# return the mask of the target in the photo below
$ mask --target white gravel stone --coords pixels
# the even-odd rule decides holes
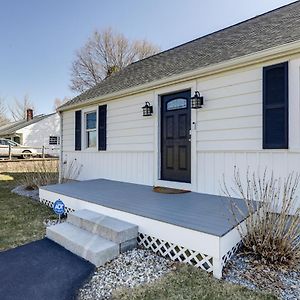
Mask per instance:
[[[97,269],[92,277],[79,292],[78,299],[83,300],[91,300],[110,299],[112,291],[118,288],[125,287],[129,287],[131,288],[135,286],[151,282],[161,277],[172,270],[173,262],[165,258],[156,255],[152,252],[148,250],[139,249],[135,249],[124,253],[112,261]]]

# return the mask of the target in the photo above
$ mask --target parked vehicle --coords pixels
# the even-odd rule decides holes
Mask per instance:
[[[37,149],[36,149],[26,146],[21,145],[13,141],[1,138],[0,139],[0,156],[3,156],[8,157],[9,155],[9,146],[11,146],[11,157],[28,158],[39,155],[38,154],[38,153]]]

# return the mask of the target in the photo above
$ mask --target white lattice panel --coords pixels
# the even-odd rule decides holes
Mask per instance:
[[[221,259],[216,259],[211,255],[202,253],[198,251],[187,248],[183,246],[174,244],[170,242],[142,233],[139,233],[138,240],[138,244],[143,247],[147,249],[151,249],[155,253],[168,258],[172,260],[190,264],[194,266],[202,269],[208,272],[213,272],[217,278],[221,278],[222,269],[231,258],[237,251],[242,243],[239,243],[231,248]],[[54,202],[44,199],[40,199],[40,203],[41,202],[52,208]],[[70,207],[65,207],[65,213],[67,214],[74,211],[74,209]]]
[[[222,266],[224,267],[226,264],[237,251],[238,251],[242,244],[242,242],[241,242],[236,245],[222,257]]]
[[[191,264],[204,270],[208,272],[213,272],[213,259],[211,256],[203,254],[193,250],[188,249],[182,246],[176,245],[172,243],[141,233],[139,233],[138,240],[138,244],[146,249],[150,249],[154,252],[160,254],[161,256],[170,258],[171,260],[178,261]]]
[[[40,202],[50,207],[51,208],[53,208],[54,203],[48,200],[44,199],[40,199]],[[67,207],[65,207],[65,213],[67,214],[75,211],[74,209]]]

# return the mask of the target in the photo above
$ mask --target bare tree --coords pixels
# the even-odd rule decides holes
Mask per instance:
[[[71,68],[71,83],[70,88],[74,91],[82,92],[94,86],[105,78],[122,69],[132,62],[148,57],[158,52],[160,48],[145,40],[131,41],[122,34],[115,32],[110,28],[100,31],[95,31],[82,48],[76,52],[76,55]]]
[[[63,99],[59,98],[55,98],[54,101],[54,105],[53,107],[55,111],[58,107],[59,107],[65,103],[70,100],[69,98],[65,97]]]
[[[9,120],[7,116],[7,107],[6,107],[4,99],[0,97],[0,126],[4,125],[9,122]]]
[[[17,100],[19,99],[15,98],[13,104],[8,106],[9,108],[9,110],[14,121],[18,121],[26,118],[26,113],[27,109],[33,109],[34,111],[34,106],[28,95],[25,95],[22,100]]]

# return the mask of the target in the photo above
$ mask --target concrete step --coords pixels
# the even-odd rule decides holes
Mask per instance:
[[[72,213],[68,214],[68,218],[67,221],[72,224],[79,227],[98,235],[102,236],[104,238],[120,244],[127,242],[132,241],[137,239],[138,231],[138,226],[118,219],[107,216],[85,209],[81,210],[78,210]]]
[[[90,232],[75,226],[69,223],[65,222],[60,224],[47,227],[46,232],[46,237],[54,241],[75,254],[82,257],[97,266],[103,265],[107,262],[115,258],[119,255],[119,245],[109,240],[103,238]]]

